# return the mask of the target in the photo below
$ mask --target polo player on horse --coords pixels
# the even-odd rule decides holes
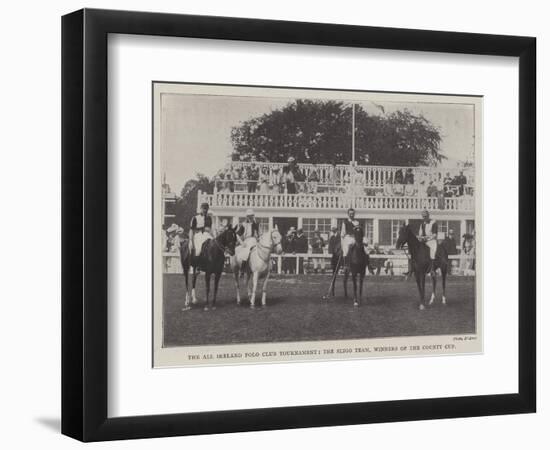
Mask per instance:
[[[355,243],[354,233],[355,229],[360,226],[359,221],[355,219],[355,211],[353,208],[349,208],[347,214],[348,212],[348,218],[342,223],[341,232],[341,239],[342,257],[345,262],[351,245]]]
[[[418,236],[418,240],[423,243],[429,248],[431,264],[430,269],[430,274],[434,275],[435,271],[435,264],[436,255],[438,244],[437,242],[438,226],[436,221],[430,218],[429,212],[427,210],[423,210],[421,214],[422,218],[422,222],[419,228]]]
[[[208,215],[209,203],[202,203],[200,209],[200,213],[194,216],[191,222],[189,236],[189,245],[191,257],[193,259],[201,256],[204,243],[208,240],[213,238],[212,231],[212,217]]]
[[[237,260],[242,262],[242,270],[243,272],[251,250],[257,243],[259,238],[259,224],[255,218],[254,212],[251,208],[246,211],[246,220],[242,223],[237,232],[237,236],[241,244],[236,249]]]

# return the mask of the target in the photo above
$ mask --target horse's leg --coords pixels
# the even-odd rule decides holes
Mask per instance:
[[[362,303],[363,297],[363,286],[365,275],[365,271],[367,270],[362,270],[359,274],[359,303]],[[366,302],[366,297],[365,300]]]
[[[442,277],[442,305],[446,305],[446,279],[448,267],[446,263],[441,269]]]
[[[354,272],[352,269],[352,279],[354,294],[353,296],[354,306],[359,306],[357,295],[357,272]]]
[[[240,294],[240,282],[239,284],[240,273],[238,265],[239,264],[235,264],[234,268],[233,266],[234,281],[236,292],[237,305],[240,305],[241,301]]]
[[[210,286],[210,282],[211,272],[207,271],[205,273],[205,279],[206,297],[206,301],[204,309],[206,312],[209,308],[209,302]]]
[[[212,304],[212,309],[216,309],[216,301],[218,289],[219,282],[221,275],[221,270],[220,272],[216,272],[214,275],[214,290]]]
[[[195,290],[196,286],[196,282],[198,275],[198,271],[196,267],[193,267],[192,289],[192,304],[197,304],[198,302],[197,297],[196,299],[196,294]]]
[[[433,269],[430,273],[430,275],[432,282],[432,291],[431,296],[429,301],[429,305],[432,305],[435,299],[436,287],[437,282],[436,273]]]
[[[265,279],[263,283],[262,290],[262,296],[261,303],[262,307],[265,307],[266,305],[266,289],[268,280],[269,278],[270,272],[268,269]]]
[[[419,294],[419,309],[424,309],[424,301],[423,282],[422,277],[419,270],[418,269],[415,273],[415,277]]]
[[[259,277],[259,272],[257,271],[253,273],[253,280],[252,293],[250,299],[251,304],[250,306],[251,308],[255,308],[255,302],[257,286],[258,281]]]
[[[341,256],[337,256],[339,257],[336,260],[336,262],[332,261],[332,268],[331,289],[331,296],[334,297],[335,295],[335,287],[338,271],[340,267]]]
[[[188,264],[184,264],[182,265],[183,269],[183,273],[185,281],[185,301],[183,310],[187,310],[190,309],[190,300],[189,277],[189,266]]]
[[[252,294],[252,290],[250,282],[251,275],[252,275],[249,269],[247,269],[246,274],[246,283],[248,300],[251,301]]]
[[[349,270],[346,266],[344,269],[343,287],[344,285],[344,297],[347,298],[348,298],[347,285],[349,274]]]

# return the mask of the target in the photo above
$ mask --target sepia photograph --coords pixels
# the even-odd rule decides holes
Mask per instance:
[[[481,214],[480,193],[482,97],[468,96],[153,82],[153,266],[154,288],[153,359],[155,367],[301,361],[380,357],[476,353],[482,352],[480,226]]]

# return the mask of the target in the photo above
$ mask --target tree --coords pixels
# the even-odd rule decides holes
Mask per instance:
[[[204,174],[197,173],[195,178],[187,181],[181,191],[180,196],[176,202],[175,209],[175,222],[186,230],[188,230],[193,216],[196,214],[197,208],[198,191],[207,192],[212,192],[214,183],[207,178]]]
[[[234,160],[251,160],[284,162],[292,155],[298,162],[347,164],[351,158],[351,106],[340,101],[295,100],[282,108],[249,120],[232,129],[231,137],[234,151],[232,156]],[[431,164],[441,161],[444,157],[440,152],[441,135],[438,129],[422,115],[416,115],[406,109],[383,115],[369,115],[360,105],[356,105],[355,110],[356,129],[355,134],[355,146],[356,160],[361,164],[414,166]]]

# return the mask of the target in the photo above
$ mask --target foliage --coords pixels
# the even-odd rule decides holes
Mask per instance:
[[[282,108],[249,120],[232,129],[231,137],[234,150],[232,159],[245,161],[256,160],[261,161],[284,162],[292,155],[298,162],[347,164],[351,159],[352,105],[337,101],[295,100]],[[438,129],[422,115],[416,115],[406,109],[386,114],[380,105],[383,115],[370,115],[359,105],[355,105],[355,142],[356,160],[360,164],[415,166],[433,164],[442,160],[443,156],[440,152],[441,135]]]
[[[175,222],[186,230],[188,230],[193,216],[196,214],[197,208],[198,191],[207,192],[212,192],[213,188],[213,182],[203,174],[197,173],[195,178],[187,181],[181,191],[180,196],[176,202],[175,211]]]

